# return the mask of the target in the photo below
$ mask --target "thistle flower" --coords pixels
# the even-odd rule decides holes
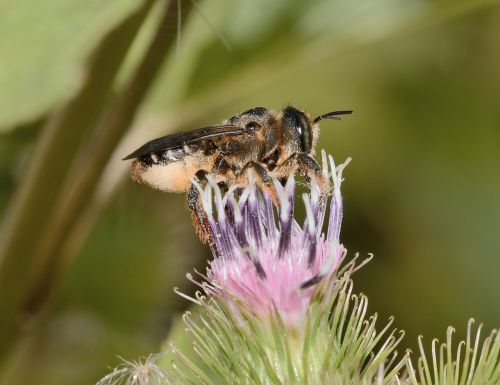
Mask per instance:
[[[194,318],[189,311],[182,316],[187,333],[191,335],[192,349],[180,351],[173,344],[164,370],[155,363],[157,355],[135,362],[126,362],[101,380],[96,385],[285,385],[349,384],[354,385],[500,385],[500,339],[498,331],[493,331],[479,348],[481,326],[472,339],[472,320],[468,328],[467,340],[459,344],[455,356],[451,344],[453,329],[449,327],[445,344],[432,343],[432,360],[426,358],[421,337],[418,342],[421,354],[415,371],[408,352],[401,358],[395,349],[404,336],[403,332],[391,331],[392,317],[381,331],[376,331],[377,314],[367,317],[368,300],[364,295],[353,295],[352,273],[365,263],[356,264],[356,258],[340,267],[347,253],[339,240],[342,215],[342,201],[340,191],[343,170],[348,161],[336,168],[333,158],[322,152],[323,177],[330,180],[331,194],[323,195],[313,180],[309,193],[302,195],[307,217],[302,226],[294,219],[295,182],[292,176],[283,186],[275,180],[277,207],[276,212],[269,192],[259,190],[250,176],[250,185],[240,191],[232,188],[224,195],[211,179],[205,189],[198,185],[209,228],[213,235],[212,251],[214,255],[206,274],[197,273],[204,279],[200,283],[188,273],[188,278],[202,288],[194,298],[178,293],[197,304]],[[323,234],[324,221],[327,229]]]
[[[267,317],[277,311],[287,326],[302,327],[304,318],[316,285],[324,278],[332,275],[338,268],[344,258],[346,250],[339,242],[339,238],[342,216],[342,202],[340,190],[343,170],[349,160],[336,168],[332,157],[322,152],[324,178],[332,180],[331,198],[321,194],[318,185],[312,180],[309,194],[302,195],[307,215],[302,227],[294,218],[295,181],[292,175],[283,187],[276,179],[274,184],[279,206],[276,220],[271,197],[264,192],[259,191],[250,175],[250,185],[235,195],[234,187],[223,196],[218,187],[210,178],[206,188],[198,187],[214,241],[213,250],[214,258],[205,277],[206,283],[200,285],[207,294],[223,299],[229,303],[240,302],[240,306],[245,306],[258,316]],[[324,220],[327,212],[328,200],[330,201],[328,224],[326,234],[322,233]],[[215,202],[215,213],[211,201]],[[192,276],[187,277],[196,283]]]
[[[336,167],[332,157],[322,152],[323,176],[331,180],[332,190],[330,196],[322,195],[313,180],[309,193],[302,196],[307,216],[302,226],[294,219],[295,182],[292,176],[283,186],[275,180],[278,204],[276,214],[270,196],[264,191],[259,191],[251,178],[249,186],[238,192],[231,188],[224,196],[213,180],[204,188],[198,186],[214,242],[212,249],[214,257],[206,274],[197,273],[205,280],[199,284],[190,274],[188,278],[203,289],[203,294],[197,291],[195,298],[185,297],[200,305],[194,320],[189,312],[184,315],[184,322],[191,336],[196,359],[173,347],[172,376],[182,384],[246,384],[351,384],[366,385],[399,384],[398,371],[404,366],[406,358],[399,359],[395,348],[404,335],[395,331],[389,332],[392,320],[378,333],[375,328],[377,315],[367,318],[367,298],[363,295],[353,295],[350,276],[358,267],[354,260],[339,269],[347,251],[339,242],[342,213],[342,203],[340,191],[343,169],[348,162]],[[322,227],[324,221],[328,222],[325,234]]]
[[[239,307],[236,314],[234,307],[238,307],[239,303],[229,306],[225,299],[217,299],[203,296],[199,291],[193,300],[199,305],[194,316],[188,311],[183,317],[187,332],[191,335],[193,351],[180,351],[170,343],[172,354],[169,364],[171,377],[183,385],[247,385],[251,384],[274,385],[312,385],[335,384],[368,385],[394,385],[409,384],[407,374],[400,377],[399,372],[403,370],[408,356],[401,358],[395,350],[405,333],[391,330],[392,318],[381,331],[376,331],[377,314],[367,317],[368,299],[363,295],[354,295],[350,273],[356,268],[352,262],[342,276],[331,277],[331,282],[322,281],[315,291],[305,315],[303,329],[299,332],[290,329],[282,321],[278,313],[266,320],[259,319],[248,313],[246,307]]]

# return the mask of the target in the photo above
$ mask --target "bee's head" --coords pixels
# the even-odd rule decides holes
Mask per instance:
[[[314,155],[315,147],[319,134],[319,121],[326,119],[340,119],[339,116],[353,113],[347,110],[339,111],[333,111],[319,116],[313,119],[307,111],[288,106],[282,112],[281,118],[282,134],[282,141],[290,155],[296,152],[299,152]]]
[[[290,154],[297,152],[309,154],[314,152],[314,147],[317,140],[318,132],[318,128],[317,126],[307,112],[288,106],[282,112],[281,120],[282,132],[282,141]]]

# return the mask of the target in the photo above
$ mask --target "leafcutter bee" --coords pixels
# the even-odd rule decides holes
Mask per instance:
[[[298,171],[307,178],[316,178],[320,187],[327,189],[327,182],[323,180],[320,167],[315,159],[315,147],[319,134],[319,122],[323,119],[339,119],[340,115],[351,114],[353,111],[333,111],[314,118],[304,109],[288,106],[279,112],[262,107],[251,108],[228,119],[221,124],[169,135],[150,141],[123,159],[135,159],[132,165],[131,175],[133,180],[164,191],[188,193],[188,204],[193,212],[194,223],[200,238],[205,241],[209,240],[205,231],[204,218],[196,187],[192,184],[193,180],[203,181],[208,173],[218,184],[243,186],[248,183],[248,171],[252,170],[257,184],[263,189],[273,190],[270,174],[283,181],[290,175]]]

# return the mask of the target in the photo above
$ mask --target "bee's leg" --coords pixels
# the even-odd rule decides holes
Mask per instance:
[[[211,173],[215,175],[222,175],[226,176],[230,171],[231,173],[231,168],[230,166],[225,159],[223,155],[218,155],[214,162],[214,164],[212,168]]]
[[[283,164],[276,167],[275,171],[278,175],[287,177],[297,170],[303,176],[310,182],[313,178],[321,190],[321,192],[325,194],[329,192],[330,186],[328,179],[323,175],[321,167],[316,161],[316,160],[304,153],[295,153],[287,159]]]
[[[244,165],[239,174],[237,180],[240,183],[244,184],[248,183],[248,170],[252,170],[256,179],[256,183],[259,188],[264,191],[269,195],[273,202],[276,206],[279,202],[276,191],[274,187],[272,179],[269,174],[267,168],[262,164],[254,161],[250,161]]]
[[[209,224],[208,219],[202,205],[200,194],[198,190],[194,184],[191,184],[187,194],[188,206],[190,208],[195,231],[202,242],[203,243],[208,244],[212,247],[214,247],[214,239],[212,231]],[[199,170],[196,174],[197,179],[201,182],[206,182],[206,172],[203,170]]]
[[[199,192],[195,185],[192,184],[188,191],[188,205],[192,212],[192,217],[195,230],[202,243],[209,244],[210,247],[214,248],[215,246],[214,237],[208,219],[204,210],[202,204]],[[232,170],[222,155],[219,155],[215,161],[210,174],[215,175],[225,175]],[[208,172],[204,170],[199,170],[195,175],[197,179],[200,183],[206,184]],[[218,184],[220,188],[224,189],[224,182],[219,182]]]

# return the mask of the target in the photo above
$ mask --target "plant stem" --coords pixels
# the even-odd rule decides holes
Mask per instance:
[[[165,2],[164,13],[151,42],[142,60],[127,86],[108,110],[103,115],[102,121],[96,126],[92,136],[76,161],[70,175],[74,177],[65,187],[63,195],[64,199],[59,202],[49,223],[36,257],[37,265],[23,310],[27,314],[36,314],[48,299],[58,281],[58,277],[64,269],[68,262],[64,260],[63,245],[71,231],[77,224],[87,208],[100,177],[116,146],[134,120],[135,114],[162,65],[172,44],[175,40],[175,34],[166,33],[171,22],[176,20],[178,1],[173,1]],[[186,13],[188,7],[184,5],[182,13]]]
[[[22,312],[28,289],[31,285],[32,271],[41,243],[46,235],[47,223],[52,219],[54,208],[60,203],[63,191],[64,182],[70,175],[71,166],[76,158],[76,149],[81,147],[104,109],[111,95],[115,76],[123,62],[131,44],[155,1],[145,0],[142,4],[121,22],[106,34],[94,51],[89,61],[86,72],[80,87],[75,96],[53,115],[42,132],[30,161],[23,183],[10,206],[2,231],[0,246],[0,331],[0,367],[4,364],[16,340],[28,327],[27,320]]]

